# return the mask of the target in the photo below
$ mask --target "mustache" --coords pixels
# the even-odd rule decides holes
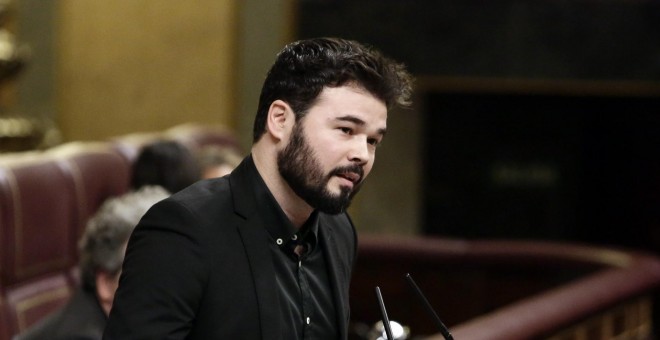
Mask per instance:
[[[344,173],[350,172],[358,174],[360,178],[359,182],[362,182],[364,178],[364,169],[360,166],[356,164],[352,164],[354,165],[342,166],[344,167],[338,167],[334,169],[329,173],[328,178]]]

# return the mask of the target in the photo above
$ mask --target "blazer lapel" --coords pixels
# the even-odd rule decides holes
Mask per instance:
[[[324,253],[328,264],[335,305],[337,324],[339,328],[340,339],[347,339],[347,320],[348,316],[347,309],[349,308],[347,304],[348,298],[347,294],[348,288],[344,286],[348,284],[348,279],[342,271],[342,266],[341,255],[335,242],[332,226],[326,219],[320,220],[319,233],[323,239]]]
[[[230,176],[230,182],[234,203],[235,212],[245,219],[245,223],[237,227],[243,243],[249,262],[257,297],[262,340],[280,339],[281,332],[279,318],[279,299],[274,282],[276,277],[273,261],[268,245],[268,235],[264,228],[264,223],[256,211],[256,201],[253,195],[254,189],[250,186],[249,171],[254,166],[249,155],[235,170]]]
[[[240,234],[243,240],[244,248],[248,257],[255,286],[259,312],[259,316],[261,327],[262,339],[279,339],[281,325],[280,325],[277,311],[279,310],[279,301],[274,282],[276,276],[271,254],[268,245],[268,239],[259,218],[253,216],[246,225],[238,228]]]

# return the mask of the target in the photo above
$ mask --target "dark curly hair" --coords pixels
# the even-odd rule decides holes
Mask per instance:
[[[325,87],[337,87],[350,83],[355,83],[383,101],[388,109],[394,106],[409,106],[412,92],[412,77],[406,70],[403,64],[398,63],[384,56],[378,51],[370,47],[354,41],[336,38],[315,38],[291,43],[283,48],[267,75],[263,85],[253,129],[253,142],[258,141],[265,131],[267,113],[272,102],[279,99],[287,102],[294,112],[297,120],[304,116]]]
[[[146,185],[160,185],[171,193],[175,193],[192,184],[201,178],[201,170],[193,153],[185,146],[176,141],[166,140],[159,140],[145,146],[141,151],[133,165],[131,181],[131,189],[136,190]]]

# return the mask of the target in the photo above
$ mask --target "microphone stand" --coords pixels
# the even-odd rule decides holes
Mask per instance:
[[[383,325],[386,332],[387,338],[389,340],[394,340],[389,319],[388,318],[383,299],[381,294],[380,289],[377,285],[375,288],[375,290],[381,312]]]
[[[446,326],[442,322],[436,313],[427,299],[414,281],[408,272],[405,277],[411,288],[415,292],[417,297],[424,306],[428,314],[430,314],[436,323],[441,333],[446,340],[453,340],[453,337]]]

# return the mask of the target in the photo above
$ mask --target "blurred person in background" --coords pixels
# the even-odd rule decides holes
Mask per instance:
[[[233,148],[214,145],[210,145],[202,148],[198,154],[198,158],[201,169],[203,179],[215,178],[216,177],[221,177],[230,173],[239,165],[243,157]]]
[[[157,186],[145,186],[136,191],[108,199],[88,222],[84,233],[79,242],[79,264],[81,283],[65,306],[29,328],[14,338],[16,340],[95,340],[101,339],[108,315],[112,307],[115,292],[117,288],[127,241],[132,231],[146,211],[155,203],[169,196],[166,190]]]
[[[146,185],[159,185],[171,193],[175,193],[201,179],[201,170],[194,155],[189,149],[179,142],[166,140],[161,140],[147,145],[142,148],[133,165],[132,171],[131,186],[134,191]]]

